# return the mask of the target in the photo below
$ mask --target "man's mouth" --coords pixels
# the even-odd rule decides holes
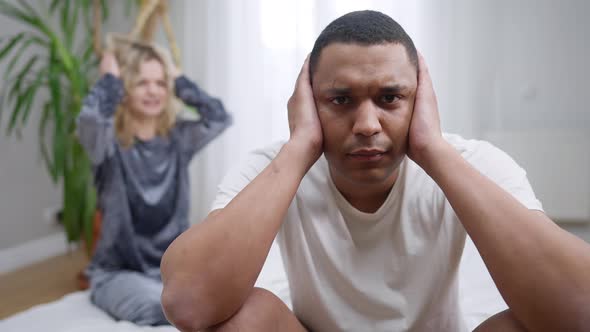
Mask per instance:
[[[381,149],[373,148],[361,148],[363,149],[358,149],[351,151],[353,152],[348,153],[348,156],[354,160],[361,161],[378,161],[382,159],[386,151]]]

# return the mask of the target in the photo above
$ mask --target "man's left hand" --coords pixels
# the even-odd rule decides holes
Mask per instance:
[[[420,53],[418,53],[419,60],[418,77],[418,84],[413,113],[410,125],[409,134],[409,139],[408,156],[422,167],[424,168],[424,164],[429,159],[429,155],[435,152],[445,142],[442,136],[436,96],[426,62]]]

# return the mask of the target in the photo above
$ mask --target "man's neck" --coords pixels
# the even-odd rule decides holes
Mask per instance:
[[[399,167],[385,180],[379,183],[361,184],[349,180],[337,175],[331,171],[330,172],[332,180],[339,191],[352,206],[361,211],[367,213],[374,213],[381,207],[387,198],[394,184],[398,177],[399,171]]]

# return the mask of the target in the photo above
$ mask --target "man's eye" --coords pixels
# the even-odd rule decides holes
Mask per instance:
[[[381,101],[384,103],[390,104],[394,102],[400,98],[396,95],[392,95],[390,94],[388,95],[384,95],[381,97]]]
[[[350,98],[345,96],[340,96],[332,98],[331,102],[334,104],[339,105],[346,104],[350,102]]]

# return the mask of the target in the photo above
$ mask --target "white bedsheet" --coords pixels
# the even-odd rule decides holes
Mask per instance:
[[[88,291],[70,294],[55,302],[36,306],[28,310],[0,321],[0,332],[7,332],[25,331],[32,332],[97,332],[101,331],[118,332],[137,332],[148,331],[169,332],[178,330],[168,326],[160,327],[139,327],[128,322],[120,322],[116,321],[90,303]],[[483,263],[472,242],[468,239],[460,268],[460,291],[461,307],[467,320],[468,326],[472,329],[488,317],[507,308],[492,281]],[[266,263],[256,284],[257,286],[266,288],[278,295],[286,303],[290,303],[289,290],[278,247],[273,245]]]

